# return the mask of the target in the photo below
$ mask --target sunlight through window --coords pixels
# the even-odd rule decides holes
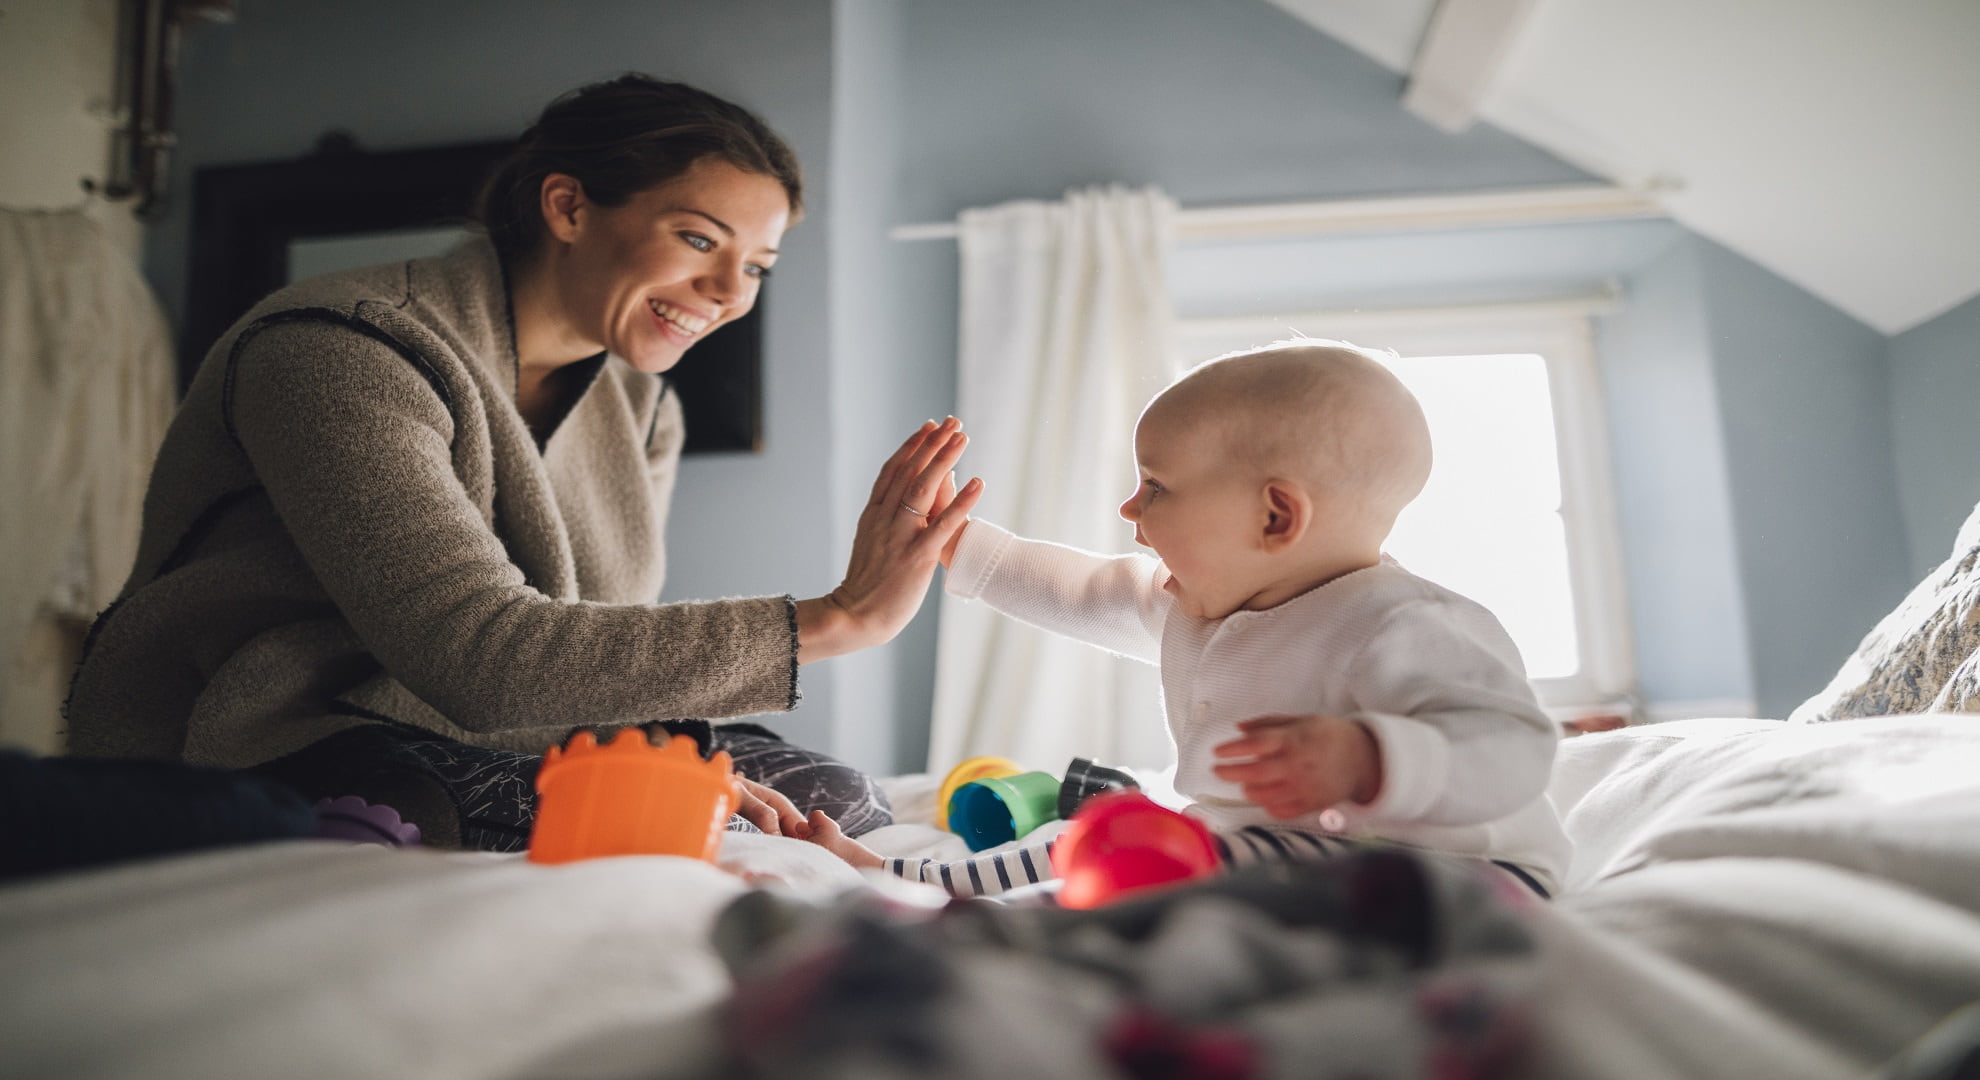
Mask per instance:
[[[1545,359],[1535,354],[1413,357],[1390,361],[1390,366],[1421,402],[1432,433],[1435,464],[1426,490],[1403,514],[1389,543],[1388,552],[1412,571],[1466,595],[1495,613],[1518,645],[1533,679],[1576,675],[1580,666],[1552,405]]]

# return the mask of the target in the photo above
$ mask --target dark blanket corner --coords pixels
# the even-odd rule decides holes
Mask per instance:
[[[1260,866],[1219,879],[1089,911],[960,900],[931,911],[863,892],[821,908],[758,890],[736,901],[719,919],[715,940],[738,980],[723,1014],[723,1039],[734,1075],[835,1077],[924,1076],[1011,1078],[1106,1076],[1229,1079],[1252,1076],[1489,1078],[1516,1074],[1527,1043],[1527,1003],[1536,973],[1532,940],[1518,911],[1522,903],[1461,860],[1381,849],[1332,862]]]

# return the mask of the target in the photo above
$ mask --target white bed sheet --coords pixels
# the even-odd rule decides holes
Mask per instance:
[[[220,1075],[490,1077],[695,1075],[713,1039],[707,1012],[730,985],[706,933],[715,914],[759,876],[819,899],[862,884],[859,875],[809,845],[763,837],[731,837],[719,869],[684,859],[623,858],[541,868],[518,858],[293,842],[166,859],[32,881],[0,891],[0,1072],[25,1076],[211,1077]],[[1980,717],[1905,717],[1807,727],[1753,720],[1696,721],[1580,737],[1564,742],[1553,791],[1579,849],[1563,897],[1533,913],[1542,966],[1537,1073],[1557,1077],[1862,1076],[1980,988]],[[871,838],[889,852],[952,856],[960,842],[925,825],[901,824]],[[934,781],[916,776],[890,785],[903,819],[926,816]]]
[[[1763,720],[1688,721],[1570,739],[1563,746],[1552,789],[1577,849],[1563,896],[1535,916],[1542,945],[1542,1043],[1549,1076],[1862,1078],[1958,1006],[1980,999],[1980,716],[1939,714],[1798,726]]]
[[[714,915],[750,885],[741,874],[771,876],[803,895],[823,898],[862,883],[858,873],[812,844],[735,834],[724,841],[723,869],[680,857],[628,857],[542,867],[519,857],[303,841],[257,845],[60,876],[0,889],[0,1075],[25,1077],[401,1077],[450,1078],[653,1075],[657,1064],[698,1060],[711,1037],[699,1014],[728,991],[731,980],[707,938]]]

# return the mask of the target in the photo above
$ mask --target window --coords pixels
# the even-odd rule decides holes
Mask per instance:
[[[1400,519],[1389,545],[1390,553],[1413,571],[1479,601],[1498,616],[1518,645],[1541,702],[1564,711],[1614,700],[1628,692],[1633,678],[1601,401],[1587,324],[1603,300],[1490,307],[1182,321],[1183,355],[1198,359],[1303,333],[1396,352],[1390,366],[1420,399],[1432,430],[1435,463],[1427,489]]]

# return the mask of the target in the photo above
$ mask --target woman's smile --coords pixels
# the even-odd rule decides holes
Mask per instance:
[[[650,298],[647,302],[649,308],[664,334],[684,347],[698,339],[714,320],[714,316],[695,312],[656,298]]]

